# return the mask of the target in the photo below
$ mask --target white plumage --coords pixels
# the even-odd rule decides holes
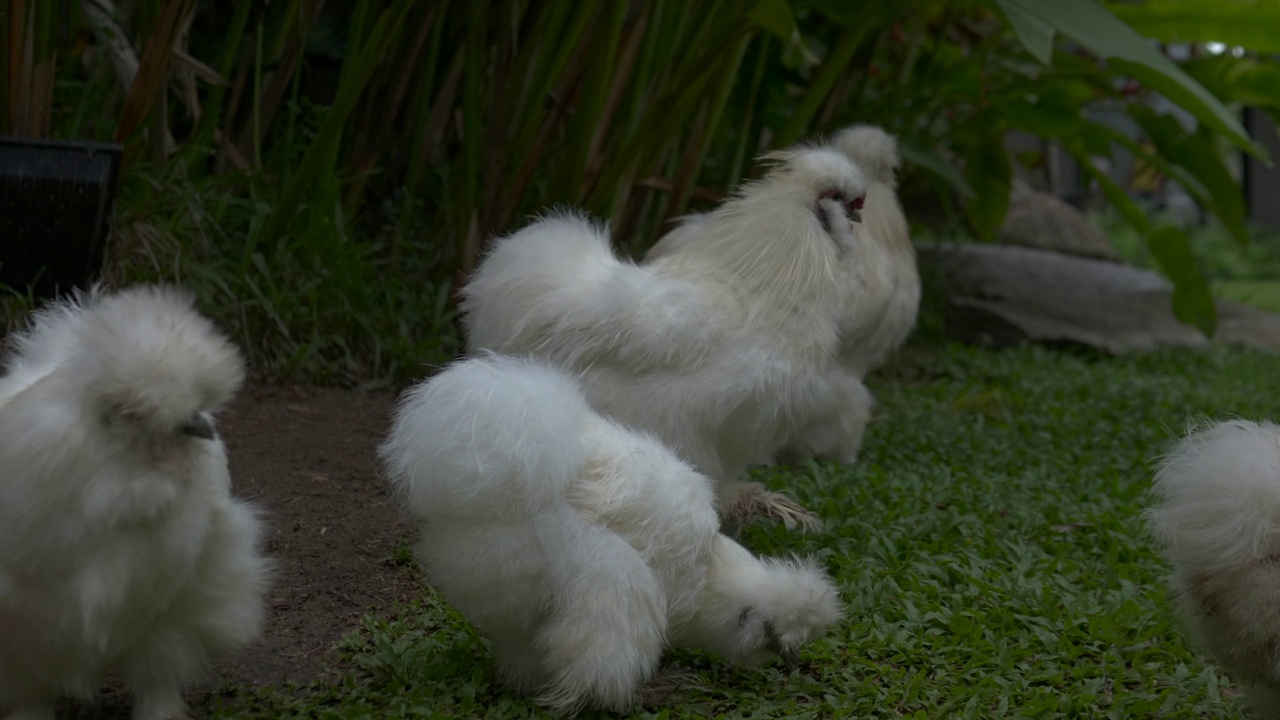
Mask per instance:
[[[591,411],[575,378],[538,360],[486,355],[454,364],[403,396],[388,439],[379,451],[404,505],[421,526],[416,551],[434,587],[490,639],[503,680],[517,691],[536,694],[539,702],[564,713],[587,705],[619,711],[632,706],[668,647],[697,646],[749,665],[779,654],[792,661],[801,645],[840,618],[838,595],[823,572],[807,560],[760,560],[719,532],[711,485],[655,439],[628,429]]]
[[[782,457],[792,462],[812,455],[851,464],[856,459],[875,400],[862,381],[906,340],[915,324],[922,290],[907,222],[896,193],[896,173],[901,163],[895,138],[879,127],[853,126],[838,133],[829,144],[858,166],[867,179],[866,199],[861,222],[855,226],[857,252],[844,254],[837,267],[837,281],[844,289],[839,324],[840,364],[830,371],[820,409],[809,419],[783,451]],[[703,237],[710,214],[685,216],[680,225],[662,238],[646,253],[645,264],[652,264]]]
[[[1180,611],[1202,647],[1239,683],[1246,686],[1258,717],[1280,719],[1280,425],[1234,420],[1196,429],[1160,461],[1153,489],[1158,501],[1147,513],[1148,524],[1174,570],[1170,580]]]
[[[897,197],[896,173],[901,164],[895,138],[876,126],[855,126],[839,132],[831,142],[861,168],[869,179],[863,221],[858,227],[859,238],[869,249],[862,263],[846,262],[842,267],[850,284],[859,290],[847,309],[841,334],[841,356],[847,370],[861,378],[884,362],[891,353],[902,345],[915,326],[921,294],[921,284],[907,220]]]
[[[824,402],[825,377],[836,361],[844,287],[837,279],[843,258],[865,252],[855,238],[852,220],[866,191],[860,171],[837,151],[806,149],[774,156],[777,166],[706,217],[699,240],[642,267],[616,258],[602,229],[574,215],[551,215],[496,243],[462,293],[470,349],[535,354],[580,371],[591,406],[635,429],[653,433],[698,470],[716,480],[723,509],[737,519],[760,511],[786,521],[812,520],[798,504],[741,481],[752,461],[779,448],[806,423]]]
[[[181,685],[203,670],[214,656],[246,645],[260,633],[268,567],[256,548],[260,523],[250,507],[231,498],[225,450],[215,435],[210,414],[229,400],[243,379],[238,351],[175,290],[136,287],[111,296],[96,293],[39,312],[30,331],[17,337],[0,388],[0,708],[13,720],[52,720],[54,700],[61,695],[86,696],[96,691],[110,669],[119,672],[134,693],[134,720],[169,720],[185,716]]]

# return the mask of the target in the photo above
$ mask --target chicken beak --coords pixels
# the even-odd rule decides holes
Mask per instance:
[[[194,415],[180,426],[180,432],[185,435],[210,440],[215,439],[215,433],[212,418],[206,413],[201,412]]]

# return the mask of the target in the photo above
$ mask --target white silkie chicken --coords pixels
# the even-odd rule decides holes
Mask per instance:
[[[57,697],[92,695],[110,670],[118,672],[132,690],[134,720],[170,720],[187,717],[181,688],[217,655],[244,646],[257,637],[263,621],[268,562],[258,553],[259,521],[251,508],[231,497],[225,449],[216,435],[211,414],[230,399],[244,378],[238,351],[178,291],[141,287],[109,295],[96,293],[40,311],[30,331],[10,339],[14,348],[0,383],[0,712],[10,720],[52,720]]]
[[[1173,568],[1170,580],[1180,613],[1191,627],[1195,639],[1234,680],[1247,688],[1256,717],[1280,720],[1280,425],[1233,420],[1195,430],[1160,461],[1153,488],[1158,501],[1147,513],[1148,524]]]
[[[835,365],[844,288],[838,274],[844,257],[860,253],[853,230],[866,190],[861,172],[839,152],[804,148],[772,157],[777,163],[762,180],[749,184],[707,217],[701,239],[642,267],[616,258],[605,231],[577,215],[551,215],[495,243],[462,293],[470,349],[535,354],[580,372],[589,402],[596,410],[635,429],[654,434],[699,471],[715,480],[723,514],[738,523],[758,513],[786,522],[816,524],[816,519],[792,500],[744,480],[749,465],[764,452],[775,452],[824,406],[827,375]]]
[[[829,372],[821,408],[786,446],[781,456],[789,461],[815,456],[847,463],[855,462],[875,401],[862,380],[904,342],[916,323],[921,293],[921,283],[905,215],[898,200],[896,174],[901,162],[895,138],[879,127],[855,125],[838,133],[829,144],[856,164],[867,178],[866,200],[861,223],[855,226],[857,252],[843,254],[837,272],[845,291],[839,324],[840,364]],[[651,264],[702,238],[710,213],[687,216],[647,252],[644,263]]]
[[[504,683],[558,712],[571,713],[588,706],[622,712],[637,703],[668,647],[701,647],[745,665],[779,656],[794,665],[800,647],[840,618],[839,596],[824,573],[809,561],[759,559],[719,532],[711,484],[655,439],[602,417],[588,406],[579,385],[567,372],[534,359],[484,355],[456,363],[402,397],[388,439],[380,450],[392,485],[421,530],[415,549],[434,588],[490,639]]]

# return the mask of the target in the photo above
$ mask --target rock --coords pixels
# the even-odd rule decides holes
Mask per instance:
[[[1240,345],[1268,351],[1280,351],[1280,315],[1246,305],[1228,301],[1216,301],[1218,313],[1218,326],[1214,336],[1214,341],[1235,345]]]
[[[1073,255],[1119,261],[1120,257],[1103,231],[1077,209],[1056,196],[1033,189],[1023,181],[1016,179],[1012,183],[1008,213],[996,236],[999,243],[1057,251]]]
[[[1152,350],[1162,346],[1205,347],[1211,343],[1201,332],[1173,317],[1171,284],[1158,273],[1108,261],[1077,257],[1051,251],[996,245],[945,243],[918,247],[922,277],[945,297],[944,318],[947,333],[955,339],[980,345],[1007,346],[1029,342],[1082,345],[1115,354]],[[1280,316],[1229,301],[1216,301],[1220,321],[1215,341],[1280,351]]]

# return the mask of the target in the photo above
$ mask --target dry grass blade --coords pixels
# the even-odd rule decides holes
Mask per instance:
[[[193,0],[170,0],[164,6],[159,20],[144,49],[137,73],[128,91],[114,137],[116,142],[125,142],[148,115],[162,88],[173,56],[172,51],[176,38],[193,6]]]
[[[7,56],[8,77],[6,86],[8,90],[7,117],[10,132],[16,135],[24,135],[29,93],[30,65],[30,47],[26,14],[27,0],[9,0],[7,32],[8,47]]]

